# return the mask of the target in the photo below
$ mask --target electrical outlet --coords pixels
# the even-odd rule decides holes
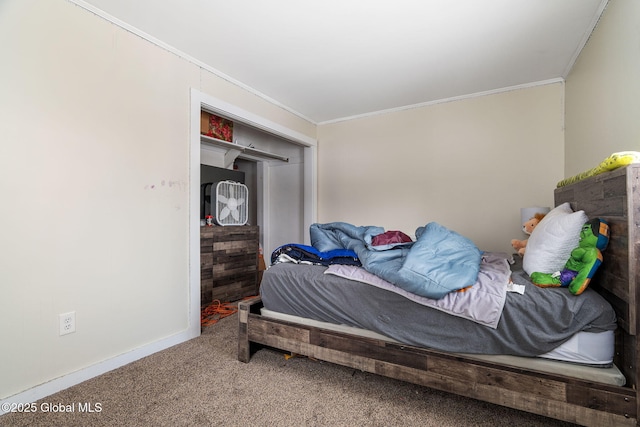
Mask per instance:
[[[73,312],[59,314],[59,334],[60,336],[72,333],[76,331],[76,321],[75,316],[76,314],[74,310]]]

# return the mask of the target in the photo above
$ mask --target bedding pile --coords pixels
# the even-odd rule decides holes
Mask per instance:
[[[579,331],[598,332],[616,330],[616,316],[610,304],[594,290],[588,288],[578,299],[563,288],[542,289],[529,282],[526,273],[513,274],[515,282],[525,287],[524,294],[507,292],[500,318],[495,328],[418,303],[398,293],[362,282],[326,273],[328,267],[319,265],[303,265],[292,263],[279,263],[265,270],[260,289],[263,305],[269,310],[331,323],[352,326],[377,332],[402,343],[452,352],[479,354],[496,354],[526,356],[536,356],[549,352],[568,340]]]
[[[381,227],[358,227],[345,223],[312,224],[310,231],[312,246],[290,244],[277,249],[272,256],[273,264],[264,273],[260,289],[264,308],[276,312],[337,324],[352,326],[376,332],[402,343],[451,352],[493,355],[538,356],[549,352],[569,340],[578,332],[602,332],[616,330],[616,316],[610,304],[594,290],[587,289],[578,299],[564,288],[540,288],[532,284],[527,273],[510,265],[515,260],[505,254],[481,252],[468,239],[436,223],[430,223],[416,231],[416,242],[402,238],[398,241],[374,239],[386,232]],[[511,280],[522,288],[519,292],[506,292]],[[342,256],[347,262],[339,262]]]
[[[387,243],[382,250],[372,244],[373,238],[386,232],[381,227],[369,226],[357,226],[342,222],[334,222],[326,224],[312,224],[310,228],[311,246],[323,252],[340,249],[352,250],[356,253],[364,269],[413,294],[434,299],[441,299],[450,292],[470,286],[476,282],[480,266],[481,252],[469,239],[437,223],[432,222],[416,230],[416,241],[412,244],[402,243],[391,249]]]
[[[400,295],[416,303],[479,323],[496,329],[500,318],[506,297],[507,289],[510,276],[510,271],[505,254],[493,253],[485,253],[482,257],[478,279],[474,285],[461,291],[448,293],[445,297],[436,300],[413,294],[386,281],[360,267],[334,264],[326,270],[324,274],[331,274],[348,279],[365,283]]]

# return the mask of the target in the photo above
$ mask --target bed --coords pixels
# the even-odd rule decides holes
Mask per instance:
[[[289,313],[273,302],[282,297],[266,289],[261,291],[278,310],[267,308],[260,296],[239,303],[239,327],[238,360],[249,363],[252,353],[263,347],[279,349],[477,399],[583,425],[604,426],[638,425],[637,372],[637,318],[638,282],[637,255],[640,250],[640,198],[638,187],[640,180],[640,165],[633,164],[555,189],[556,207],[568,202],[574,211],[582,210],[589,218],[600,217],[610,224],[611,238],[605,253],[605,262],[600,266],[587,291],[573,299],[602,300],[615,311],[616,331],[608,327],[607,310],[586,321],[593,329],[579,327],[568,337],[559,338],[560,346],[551,345],[552,351],[565,345],[580,349],[580,344],[570,342],[574,336],[600,336],[600,332],[613,340],[612,364],[607,364],[607,354],[594,356],[593,366],[588,363],[566,363],[556,354],[550,358],[535,357],[516,351],[506,351],[507,356],[490,349],[488,355],[475,348],[470,352],[425,347],[418,342],[407,343],[405,338],[395,339],[371,329],[376,328],[339,318],[310,318],[308,313]],[[590,342],[587,337],[583,349],[601,347],[603,341]],[[327,276],[324,270],[317,269],[307,280],[319,280],[315,275]],[[296,266],[287,266],[281,271],[292,269]],[[464,318],[459,324],[468,324]],[[335,326],[345,323],[352,326]]]

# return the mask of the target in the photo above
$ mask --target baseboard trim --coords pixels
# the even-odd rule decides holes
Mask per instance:
[[[32,403],[63,390],[123,366],[150,355],[197,337],[199,334],[199,329],[194,332],[192,327],[177,334],[122,354],[47,382],[11,396],[7,398],[0,400],[0,416],[1,416],[11,411],[11,404],[16,403]]]

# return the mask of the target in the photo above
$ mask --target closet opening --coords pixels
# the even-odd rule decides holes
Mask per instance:
[[[248,205],[248,223],[259,227],[259,244],[266,260],[273,250],[280,245],[292,242],[308,243],[308,228],[316,219],[316,141],[313,139],[226,102],[192,89],[191,98],[190,213],[190,327],[193,333],[200,333],[201,284],[200,265],[200,165],[204,164],[242,172],[245,176],[245,184],[249,190]],[[200,131],[202,110],[233,121],[233,140],[218,142],[202,137]]]

